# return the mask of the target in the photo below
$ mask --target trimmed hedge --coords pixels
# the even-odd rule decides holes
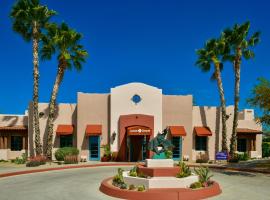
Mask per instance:
[[[62,147],[64,148],[59,148],[55,153],[55,157],[57,161],[64,161],[66,156],[78,156],[79,154],[79,150],[77,148],[73,147]]]

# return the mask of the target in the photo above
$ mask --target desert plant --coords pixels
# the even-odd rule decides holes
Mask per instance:
[[[201,188],[202,187],[202,183],[200,182],[195,182],[191,184],[190,187],[190,188],[194,189]]]
[[[176,176],[178,178],[182,178],[187,177],[191,175],[191,171],[189,167],[183,162],[180,161],[178,165],[179,165],[180,171]]]
[[[55,153],[55,157],[57,161],[63,161],[65,160],[65,156],[71,155],[76,156],[78,156],[79,152],[79,150],[77,148],[73,147],[62,147],[64,148],[59,148]]]
[[[139,167],[135,166],[129,171],[129,176],[137,177],[137,174],[138,168]]]
[[[211,174],[210,176],[210,171],[208,167],[199,167],[198,169],[194,168],[195,173],[199,176],[199,182],[205,187],[206,187],[210,184],[207,184],[210,182],[210,178],[214,176]]]
[[[144,185],[140,185],[138,186],[137,187],[137,191],[140,191],[141,192],[146,190]]]
[[[172,159],[173,155],[173,152],[170,150],[166,150],[165,153],[166,158],[168,159]]]
[[[123,184],[122,182],[119,186],[120,189],[127,189],[127,184],[123,182]]]
[[[129,190],[135,190],[136,188],[136,186],[132,184],[130,185],[129,186]]]
[[[113,178],[112,184],[117,187],[121,187],[121,186],[124,182],[123,175],[123,171],[125,171],[121,168],[118,168],[118,171],[117,176],[116,174]]]
[[[111,158],[112,154],[111,150],[110,149],[110,145],[108,144],[104,145],[100,148],[102,148],[104,149],[104,156],[110,158]]]

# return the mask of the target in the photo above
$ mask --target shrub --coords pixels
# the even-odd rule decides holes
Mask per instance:
[[[65,156],[71,155],[78,156],[79,152],[79,150],[77,148],[73,147],[62,147],[64,148],[59,148],[55,153],[55,157],[57,161],[63,161],[65,160]]]
[[[245,152],[242,154],[238,154],[238,157],[240,161],[246,161],[250,159],[248,154],[249,153]]]
[[[67,164],[77,164],[78,162],[78,156],[76,155],[66,155],[64,159],[64,163]]]
[[[196,163],[208,163],[208,159],[202,158],[200,158],[196,160]]]
[[[210,171],[208,167],[201,167],[197,169],[195,167],[194,169],[195,173],[199,176],[199,182],[205,187],[207,187],[209,182],[210,182],[210,178],[214,176],[210,174]]]
[[[139,172],[138,174],[137,172],[137,176],[141,178],[147,178],[147,174],[146,176],[143,172]]]
[[[27,156],[26,153],[21,153],[23,154],[19,157],[16,157],[16,159],[11,161],[14,163],[17,164],[25,164],[27,160]]]
[[[191,184],[190,187],[190,188],[195,189],[203,187],[202,186],[201,182],[195,182]]]
[[[132,184],[130,185],[129,186],[129,190],[135,190],[136,188],[136,186]]]
[[[112,154],[111,150],[110,149],[110,145],[108,144],[106,145],[102,145],[104,146],[100,147],[104,149],[104,156],[110,158],[111,158]]]
[[[166,150],[165,153],[166,158],[168,159],[172,159],[173,155],[173,152],[170,150]]]
[[[144,191],[145,191],[145,186],[144,185],[140,185],[138,186],[137,187],[137,191],[141,191],[139,192]]]
[[[32,160],[26,163],[26,167],[36,167],[41,165],[41,163],[40,162],[35,160]]]
[[[238,163],[239,162],[239,158],[238,154],[234,154],[233,156],[229,158],[228,162],[233,163]]]
[[[123,182],[123,183],[120,184],[119,188],[122,189],[127,189],[127,184]]]
[[[6,160],[0,159],[0,162],[4,162],[2,163],[9,162]]]
[[[263,142],[262,145],[262,157],[270,157],[270,142]]]
[[[180,171],[176,176],[178,178],[182,178],[187,177],[191,175],[191,171],[189,167],[183,162],[180,161],[179,163]]]

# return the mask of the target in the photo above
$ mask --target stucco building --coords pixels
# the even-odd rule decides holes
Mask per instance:
[[[77,147],[80,151],[80,156],[84,156],[89,160],[100,160],[103,154],[101,146],[109,143],[112,153],[113,151],[119,161],[139,161],[149,157],[151,153],[146,148],[148,141],[168,127],[170,131],[167,136],[175,146],[173,150],[173,158],[178,160],[184,157],[194,161],[199,158],[206,158],[210,160],[215,160],[215,154],[221,150],[221,110],[219,107],[197,106],[193,105],[192,95],[164,95],[161,89],[141,83],[129,83],[111,89],[110,94],[77,93],[77,104],[59,104],[57,108],[56,118],[54,128],[54,152],[58,147],[71,146]],[[21,116],[17,115],[0,115],[0,159],[12,159],[22,154],[26,150],[30,156],[34,154],[34,139],[32,126],[28,119],[32,119],[32,107],[30,103],[27,113]],[[245,109],[239,113],[239,120],[237,133],[238,152],[248,152],[251,157],[261,157],[262,127],[254,121],[254,111],[251,109]],[[48,113],[48,103],[39,103],[39,108],[41,137],[44,142],[46,139],[46,124]],[[233,117],[233,106],[227,106],[227,113],[229,117],[227,121],[228,135],[228,144],[230,140]]]

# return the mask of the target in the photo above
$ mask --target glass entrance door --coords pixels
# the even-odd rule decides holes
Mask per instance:
[[[91,160],[95,161],[100,160],[100,137],[98,136],[90,136],[89,139],[89,160]]]
[[[176,160],[181,160],[182,156],[182,137],[172,137],[172,144],[174,145],[173,152],[173,159]]]

